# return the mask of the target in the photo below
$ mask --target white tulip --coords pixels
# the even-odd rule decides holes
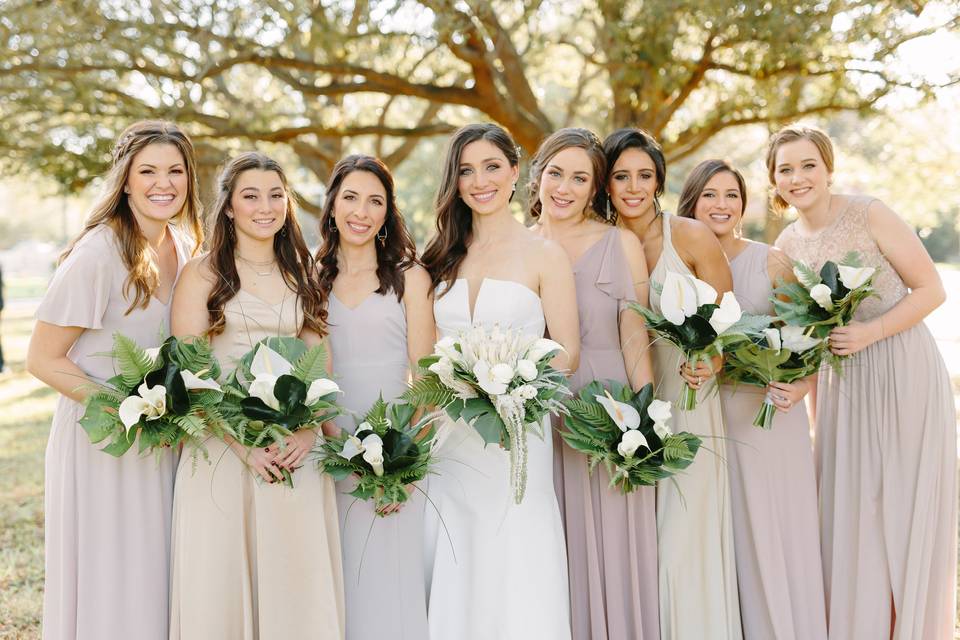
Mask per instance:
[[[595,395],[595,399],[600,403],[610,417],[621,431],[626,431],[630,429],[635,429],[639,426],[641,419],[639,412],[632,405],[615,400],[605,389],[604,395]]]
[[[350,460],[364,450],[360,439],[353,435],[349,435],[346,440],[339,455],[345,459]]]
[[[539,338],[530,345],[527,351],[525,359],[537,363],[553,351],[565,351],[561,344],[546,338]]]
[[[220,385],[213,379],[206,379],[202,378],[190,371],[181,369],[180,374],[184,382],[185,386],[188,390],[208,390],[221,391]]]
[[[832,311],[834,306],[832,299],[832,293],[830,288],[825,284],[821,283],[816,285],[809,290],[810,296],[816,301],[819,306],[828,311]]]
[[[340,389],[336,382],[324,378],[320,378],[313,381],[307,391],[305,400],[305,404],[309,406],[317,402],[322,397],[332,393],[339,393]]]
[[[250,385],[248,389],[249,396],[258,398],[265,404],[275,410],[279,410],[279,401],[276,397],[274,391],[278,376],[260,373]]]
[[[637,449],[641,446],[649,447],[645,437],[639,430],[632,429],[626,431],[623,435],[617,449],[621,456],[625,458],[632,458]]]
[[[478,360],[473,367],[473,372],[481,389],[489,395],[501,395],[506,393],[507,384],[499,381],[495,378],[488,363],[482,360]]]
[[[293,365],[278,353],[264,344],[260,343],[255,354],[250,366],[251,373],[256,377],[264,374],[274,376],[276,379],[282,375],[288,374],[293,370]]]
[[[742,315],[742,310],[733,292],[728,291],[724,293],[719,307],[714,310],[709,320],[709,324],[714,328],[718,335],[721,334],[741,319]]]
[[[763,330],[763,332],[766,338],[768,348],[779,352],[782,347],[781,334],[779,330],[775,328],[767,328]]]
[[[666,319],[674,325],[682,325],[685,319],[695,314],[700,305],[715,303],[717,292],[709,284],[689,275],[668,271],[662,288],[660,305],[661,311]]]
[[[804,335],[804,327],[786,325],[782,327],[780,331],[783,347],[793,352],[801,352],[812,348],[819,344],[821,340],[815,337]]]
[[[148,421],[157,419],[166,413],[166,388],[160,384],[151,388],[144,382],[139,386],[137,391],[139,395],[131,395],[122,401],[118,411],[121,421],[128,431],[144,416]]]
[[[383,465],[384,460],[383,453],[383,442],[379,435],[372,433],[367,436],[362,440],[361,444],[363,448],[363,459],[372,466],[376,476],[382,476],[384,472]]]
[[[517,371],[524,380],[528,382],[532,381],[536,378],[538,373],[536,364],[532,360],[526,359],[520,359],[517,364]]]
[[[853,290],[865,284],[874,274],[876,268],[870,267],[855,267],[843,265],[839,265],[838,268],[840,280],[848,289]]]

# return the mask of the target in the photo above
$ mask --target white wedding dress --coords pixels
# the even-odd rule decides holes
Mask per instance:
[[[477,432],[462,422],[442,424],[442,440],[437,449],[436,475],[430,477],[427,493],[435,508],[427,507],[425,551],[430,640],[568,640],[570,636],[567,571],[564,536],[553,481],[553,448],[548,419],[544,421],[545,439],[529,434],[528,477],[525,498],[520,505],[514,504],[510,483],[509,453],[494,444],[486,446]],[[545,322],[539,296],[517,282],[486,278],[482,281],[471,320],[467,280],[459,278],[448,293],[433,303],[440,336],[455,335],[475,322],[520,330],[539,337],[544,335]]]

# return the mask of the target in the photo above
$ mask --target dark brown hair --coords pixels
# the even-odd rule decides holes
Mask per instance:
[[[588,208],[601,217],[605,201],[603,194],[607,170],[606,158],[599,138],[592,132],[583,128],[563,128],[550,135],[540,146],[531,163],[528,186],[529,212],[533,218],[538,218],[542,210],[542,204],[539,199],[539,191],[542,174],[546,166],[555,155],[568,148],[581,148],[587,153],[593,169],[592,186],[594,194]]]
[[[775,211],[781,213],[790,206],[776,190],[775,173],[777,152],[780,146],[792,142],[803,139],[808,140],[816,146],[823,160],[825,167],[829,173],[833,173],[835,166],[835,157],[832,142],[828,134],[816,127],[796,124],[784,127],[770,137],[766,159],[769,181],[773,191],[772,205]]]
[[[628,149],[635,148],[647,154],[654,163],[657,186],[654,195],[654,204],[657,215],[661,214],[662,208],[658,198],[664,193],[666,176],[666,163],[662,148],[653,136],[645,130],[637,128],[621,128],[610,134],[603,142],[603,148],[607,163],[608,173],[606,180],[608,183],[614,166],[619,157]],[[605,210],[609,200],[609,196],[604,189],[602,195],[603,200],[602,205]],[[611,218],[614,222],[617,218],[616,209],[611,209]]]
[[[394,180],[388,168],[380,159],[366,155],[354,154],[341,159],[334,167],[326,189],[325,200],[319,223],[319,229],[322,242],[316,258],[319,269],[319,284],[324,297],[329,296],[339,271],[338,262],[339,235],[334,216],[335,204],[342,184],[346,177],[356,171],[363,171],[371,174],[379,180],[386,192],[386,214],[381,230],[387,235],[384,241],[375,240],[379,286],[375,293],[385,295],[392,290],[401,301],[404,291],[404,272],[416,262],[416,247],[396,202]]]
[[[195,155],[192,143],[186,134],[173,122],[148,120],[134,123],[121,132],[112,154],[112,165],[105,176],[101,194],[95,202],[83,228],[60,256],[60,262],[71,253],[79,240],[100,224],[108,225],[116,235],[122,261],[128,272],[123,288],[123,295],[131,301],[125,315],[139,307],[146,308],[159,285],[159,271],[147,240],[141,231],[124,192],[134,157],[147,146],[154,144],[170,144],[177,148],[183,159],[187,180],[187,191],[183,209],[171,218],[195,243],[191,253],[195,253],[203,239],[201,219],[202,206],[199,196]]]
[[[299,297],[304,317],[304,328],[325,336],[326,315],[325,302],[317,281],[315,263],[307,247],[295,214],[294,194],[280,165],[274,160],[259,152],[246,152],[228,162],[219,175],[217,198],[210,220],[212,226],[208,260],[216,280],[207,302],[210,324],[207,335],[214,336],[222,333],[225,327],[224,304],[238,294],[241,284],[235,261],[236,233],[233,222],[227,214],[239,175],[250,170],[272,171],[278,175],[287,195],[286,215],[284,225],[274,236],[273,247],[279,269],[285,283]]]
[[[678,205],[677,215],[682,217],[695,218],[696,205],[704,189],[711,178],[720,173],[726,172],[732,174],[737,182],[740,193],[742,205],[741,215],[746,212],[747,200],[747,193],[744,179],[740,171],[724,160],[718,159],[712,159],[700,163],[690,173],[683,186]]]
[[[480,140],[484,140],[496,146],[504,155],[511,166],[516,167],[519,163],[519,153],[515,142],[503,128],[496,124],[486,123],[467,125],[458,130],[451,138],[447,151],[440,186],[435,200],[436,222],[436,232],[424,251],[421,260],[431,277],[431,284],[434,288],[441,282],[446,282],[448,292],[455,279],[460,265],[465,258],[472,233],[472,212],[459,196],[459,170],[462,152],[467,145]]]

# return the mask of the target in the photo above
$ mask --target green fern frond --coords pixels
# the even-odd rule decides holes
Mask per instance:
[[[154,363],[141,347],[134,341],[117,331],[114,335],[114,347],[112,354],[124,385],[128,388],[132,388],[136,385],[153,369]]]
[[[294,376],[304,381],[309,386],[314,380],[328,377],[327,368],[327,356],[326,349],[321,345],[316,345],[307,350],[297,361],[292,372]]]

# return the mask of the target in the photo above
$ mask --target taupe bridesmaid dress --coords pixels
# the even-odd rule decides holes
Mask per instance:
[[[659,639],[655,487],[645,487],[627,495],[609,487],[609,476],[601,466],[589,475],[585,456],[566,445],[555,432],[554,454],[556,463],[554,479],[566,533],[573,640],[654,640]],[[574,263],[581,336],[580,365],[568,383],[574,395],[592,380],[609,380],[629,384],[621,347],[619,321],[627,302],[636,300],[630,269],[623,252],[619,229],[612,228]]]
[[[425,499],[416,491],[401,510],[386,517],[378,517],[373,510],[373,503],[359,500],[347,494],[356,486],[349,479],[337,484],[337,498],[340,521],[346,608],[346,636],[348,640],[425,640],[428,636],[423,563],[423,530]],[[406,315],[403,303],[392,293],[384,295],[372,293],[354,308],[347,307],[331,292],[328,308],[328,320],[334,368],[342,393],[341,404],[357,416],[342,416],[337,419],[338,426],[350,432],[355,431],[357,423],[382,393],[385,402],[393,400],[405,392],[409,376]]]
[[[172,450],[140,456],[135,445],[119,459],[100,450],[106,443],[92,444],[78,421],[85,411],[83,405],[61,395],[56,406],[45,459],[45,583],[43,609],[43,637],[47,640],[94,640],[161,639],[167,637],[170,533],[174,478],[178,455]],[[115,375],[112,359],[99,355],[112,350],[114,332],[122,333],[145,348],[158,347],[169,333],[169,304],[151,296],[148,306],[126,313],[131,301],[124,295],[124,283],[129,273],[122,260],[114,231],[104,224],[86,234],[56,271],[37,313],[37,319],[56,326],[85,328],[67,356],[92,379],[101,382]],[[183,238],[175,234],[179,271],[189,254]]]
[[[786,413],[778,411],[771,431],[751,424],[765,397],[765,389],[747,385],[732,386],[721,385],[720,396],[727,436],[727,449],[741,614],[745,640],[824,640],[827,636],[819,537],[816,484],[808,420],[804,404],[799,403]],[[769,245],[751,241],[744,250],[730,261],[735,293],[743,311],[754,314],[773,315],[772,290],[767,268]]]
[[[911,328],[878,341],[845,361],[840,376],[828,367],[821,371],[818,385],[815,450],[820,490],[821,539],[830,639],[890,638],[891,599],[897,615],[892,640],[950,639],[954,632],[956,581],[957,488],[956,417],[949,377],[933,336],[923,321]],[[826,260],[838,261],[850,250],[860,251],[864,264],[878,269],[874,282],[879,298],[869,298],[858,308],[856,319],[865,321],[882,315],[909,293],[905,284],[871,237],[867,219],[869,196],[851,198],[831,226],[812,236],[801,236],[794,223],[785,229],[776,244],[793,258],[819,270]]]
[[[684,383],[679,371],[683,355],[677,348],[665,341],[656,341],[653,346],[653,359],[657,397],[674,403],[672,427],[677,431],[688,431],[703,437],[703,443],[693,463],[683,472],[657,485],[657,505],[661,636],[663,640],[691,640],[705,638],[713,640],[739,640],[742,636],[736,576],[730,498],[727,472],[725,432],[719,398],[712,381],[703,385],[698,393],[697,406],[693,411],[681,411],[677,406]],[[652,284],[662,286],[668,270],[693,276],[672,245],[670,224],[671,214],[662,213],[663,250],[650,276]],[[660,295],[656,286],[650,286],[650,307],[659,312]]]
[[[334,483],[328,476],[320,474],[311,459],[293,473],[294,488],[262,482],[223,441],[212,437],[206,441],[210,461],[183,456],[177,472],[174,505],[170,640],[285,640],[308,637],[323,640],[343,639],[344,617],[341,559]],[[213,338],[213,348],[226,377],[240,357],[266,336],[298,336],[303,320],[298,298],[289,290],[281,302],[273,306],[242,289],[225,304],[226,326],[223,333]]]

